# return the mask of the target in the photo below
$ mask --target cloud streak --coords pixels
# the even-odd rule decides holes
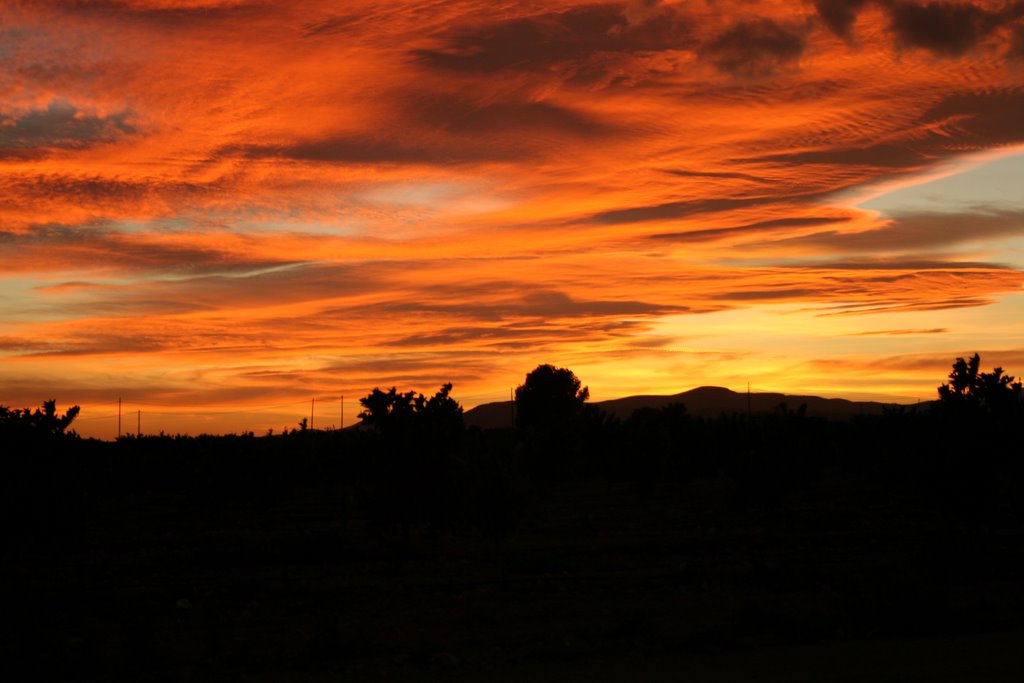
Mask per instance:
[[[139,401],[203,404],[212,414],[250,395],[254,408],[298,401],[295,394],[362,395],[376,384],[414,382],[420,391],[452,379],[472,402],[502,398],[538,362],[570,365],[603,397],[761,378],[786,391],[822,390],[830,362],[853,373],[850,386],[877,392],[930,392],[925,365],[893,386],[884,377],[866,378],[867,357],[911,357],[925,338],[934,357],[990,348],[1015,353],[1020,333],[1001,321],[1019,319],[1021,216],[964,201],[956,215],[923,209],[876,214],[858,207],[859,198],[955,168],[961,158],[1010,153],[1023,143],[1022,3],[883,0],[636,2],[478,3],[373,2],[186,0],[29,1],[6,7],[0,53],[0,368],[5,403],[39,403],[39,392],[64,387],[60,400],[99,402],[133,387]],[[210,430],[260,428],[226,417]]]

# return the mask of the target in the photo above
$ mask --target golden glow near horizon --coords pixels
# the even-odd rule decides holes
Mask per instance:
[[[115,433],[117,397],[123,397],[127,432],[141,409],[144,432],[226,432],[294,426],[317,396],[326,427],[340,421],[339,396],[347,396],[346,424],[356,419],[356,399],[378,386],[431,392],[448,380],[465,406],[501,399],[539,362],[572,367],[598,400],[636,393],[673,393],[702,385],[903,401],[931,398],[955,356],[980,351],[984,365],[1024,372],[1024,11],[1019,3],[892,0],[448,3],[207,0],[19,0],[0,8],[0,405],[81,404],[78,432],[108,438]]]

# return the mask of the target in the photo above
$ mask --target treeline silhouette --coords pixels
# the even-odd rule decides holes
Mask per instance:
[[[992,595],[943,614],[934,593],[961,581],[993,581],[1023,562],[1019,555],[988,539],[1024,529],[1024,466],[1020,443],[1024,414],[1021,384],[998,369],[982,373],[978,354],[957,360],[935,403],[923,408],[895,406],[881,415],[834,421],[806,416],[800,406],[781,405],[771,413],[694,417],[683,404],[637,411],[625,421],[607,416],[586,403],[590,392],[570,370],[545,364],[530,372],[515,393],[516,427],[487,430],[463,426],[463,411],[446,383],[434,395],[377,389],[361,400],[360,427],[329,432],[301,427],[282,434],[205,436],[124,436],[113,442],[79,438],[71,429],[78,407],[59,413],[52,399],[36,410],[0,407],[5,535],[15,557],[56,566],[98,538],[112,546],[169,543],[178,582],[198,581],[187,566],[218,567],[248,562],[277,567],[366,557],[382,563],[414,561],[425,547],[450,548],[453,538],[507,548],[551,532],[567,512],[553,512],[564,499],[611,525],[627,524],[640,539],[655,527],[666,537],[698,519],[702,529],[776,526],[854,544],[897,531],[931,540],[899,570],[917,572],[894,583],[870,567],[838,588],[837,604],[799,624],[757,611],[739,616],[749,632],[868,634],[1006,627],[1017,623],[1011,613],[991,611]],[[69,595],[46,591],[26,573],[21,579],[37,588],[10,598],[27,613],[14,647],[41,640],[64,655],[38,661],[37,666],[64,666],[63,676],[97,662],[129,668],[171,657],[134,631],[175,628],[165,618],[141,613],[102,632],[123,644],[114,652],[83,651],[72,636],[93,618],[55,603]],[[793,581],[823,582],[826,570],[800,554],[788,573],[760,564],[750,580],[784,593]],[[646,549],[622,562],[651,562]],[[68,624],[54,630],[52,614],[64,614]],[[710,559],[724,551],[714,544],[702,546]],[[336,647],[338,626],[322,626]],[[297,636],[308,649],[322,636]],[[345,632],[363,647],[373,648],[354,632]],[[583,534],[602,537],[583,520]]]
[[[313,487],[325,498],[336,497],[341,513],[384,526],[407,528],[419,524],[437,529],[472,528],[500,536],[515,527],[533,490],[561,480],[604,478],[647,484],[705,477],[721,477],[734,484],[738,502],[760,505],[775,501],[829,473],[839,472],[884,484],[895,495],[933,496],[942,510],[964,521],[984,517],[993,505],[1019,509],[1021,501],[1004,489],[1021,472],[1020,428],[1024,423],[1021,383],[998,368],[989,373],[980,371],[978,355],[957,359],[947,382],[938,387],[939,400],[925,409],[895,405],[882,415],[836,421],[805,416],[801,406],[779,405],[773,413],[692,417],[681,402],[660,409],[642,408],[622,422],[585,404],[590,392],[569,369],[541,365],[515,390],[516,429],[466,429],[450,383],[433,395],[377,389],[362,399],[361,428],[338,431],[309,430],[305,424],[279,435],[123,436],[113,443],[81,438],[68,429],[80,410],[76,405],[60,415],[52,399],[36,410],[0,407],[0,439],[8,456],[5,498],[11,520],[44,503],[47,511],[15,526],[21,533],[34,534],[83,522],[87,500],[173,491],[205,504],[239,498],[249,503],[270,505],[292,487]]]

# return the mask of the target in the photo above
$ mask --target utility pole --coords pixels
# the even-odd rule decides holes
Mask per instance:
[[[121,435],[121,427],[122,405],[122,400],[119,396],[118,403],[118,421],[117,438],[119,439]]]
[[[515,429],[516,425],[515,406],[514,393],[514,389],[510,387],[510,400],[512,423],[512,428]]]
[[[141,437],[141,409],[138,410],[137,419],[137,437]]]
[[[311,401],[311,412],[309,426],[310,431],[313,429],[313,425],[315,405],[315,397]]]
[[[747,392],[748,422],[750,421],[752,412],[751,409],[751,399],[750,384],[748,380],[747,387]]]
[[[339,429],[344,429],[344,395],[340,395],[340,416]]]

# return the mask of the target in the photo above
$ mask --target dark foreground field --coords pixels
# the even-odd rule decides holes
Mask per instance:
[[[827,424],[784,415],[779,424],[722,446],[721,452],[703,442],[699,426],[685,432],[695,445],[678,453],[669,433],[648,425],[646,443],[609,428],[601,439],[617,456],[594,447],[552,450],[509,433],[468,433],[449,451],[420,454],[371,434],[296,433],[284,438],[128,439],[112,444],[69,442],[9,460],[4,588],[11,660],[29,664],[33,680],[465,681],[670,680],[731,681],[1019,681],[1024,675],[1024,537],[1013,437],[994,443],[936,436],[950,451],[905,454],[911,464],[892,462],[903,447],[898,428]],[[547,468],[549,458],[564,458],[567,465]],[[412,457],[427,461],[427,470],[409,464]]]

